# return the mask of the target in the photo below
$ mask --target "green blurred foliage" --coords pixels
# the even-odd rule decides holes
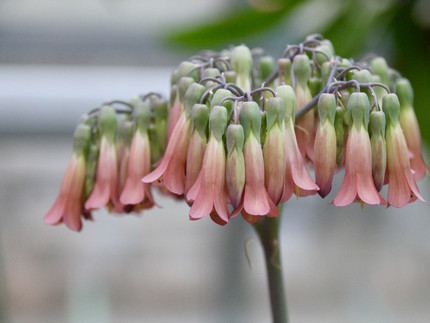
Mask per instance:
[[[430,0],[361,0],[353,1],[331,0],[318,1],[314,0],[250,0],[238,4],[232,0],[232,5],[226,5],[225,13],[213,20],[199,23],[167,32],[166,43],[170,46],[199,50],[209,48],[216,49],[225,48],[230,44],[244,42],[256,47],[260,40],[265,46],[268,42],[279,43],[283,46],[288,42],[293,43],[301,40],[309,33],[320,33],[326,38],[332,41],[339,56],[358,58],[368,52],[373,52],[386,57],[389,64],[410,80],[414,88],[415,96],[415,107],[424,140],[430,143],[430,112],[429,108],[430,96]],[[321,14],[321,1],[326,11],[336,13],[322,16],[327,18],[311,31],[308,26]],[[297,24],[297,17],[302,14]],[[282,53],[272,53],[278,56]]]

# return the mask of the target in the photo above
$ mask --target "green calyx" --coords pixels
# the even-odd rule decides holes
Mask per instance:
[[[370,105],[369,100],[366,93],[360,92],[352,93],[348,101],[348,105],[347,106],[349,118],[352,122],[350,122],[350,126],[354,125],[358,130],[362,126],[367,130],[369,118]]]
[[[326,43],[316,47],[316,49],[323,52],[324,53],[328,56],[328,60],[327,57],[323,54],[318,52],[317,51],[315,55],[317,63],[321,66],[323,64],[329,60],[334,56],[334,51],[333,46],[330,41],[330,44]]]
[[[226,138],[227,148],[228,154],[231,154],[234,148],[238,149],[236,150],[242,151],[244,142],[244,130],[241,124],[231,124],[227,127],[226,134]]]
[[[382,83],[388,86],[389,85],[389,81],[388,66],[386,60],[382,57],[375,57],[371,62],[371,66],[374,73],[375,74],[379,76],[380,78],[381,83]]]
[[[317,77],[311,77],[308,82],[309,88],[311,92],[312,97],[316,96],[322,89],[322,83],[323,85],[321,78]]]
[[[267,101],[265,106],[266,112],[266,124],[267,124],[266,128],[269,132],[274,123],[278,123],[279,126],[282,125],[283,120],[285,112],[285,105],[283,99],[280,97],[272,97]]]
[[[120,140],[122,140],[126,146],[130,146],[132,140],[134,127],[133,121],[125,120],[121,122],[119,126],[119,136]]]
[[[99,125],[101,130],[102,136],[105,136],[109,141],[114,142],[115,142],[116,138],[117,124],[117,118],[116,113],[114,108],[110,106],[104,106],[100,109],[99,120]]]
[[[76,128],[74,134],[73,149],[75,154],[82,155],[80,154],[85,154],[87,150],[91,140],[91,127],[85,124],[80,123]]]
[[[266,56],[261,57],[259,62],[261,77],[263,81],[271,75],[275,68],[275,62],[272,56],[270,56],[266,55]]]
[[[386,122],[385,113],[382,111],[373,111],[370,113],[369,122],[369,132],[372,137],[375,136],[380,136],[385,139],[385,134]]]
[[[210,128],[210,132],[214,135],[217,140],[222,140],[222,138],[225,132],[227,124],[228,117],[227,110],[224,106],[216,106],[211,109],[209,119]]]
[[[211,103],[211,108],[217,105],[221,105],[221,104],[222,100],[228,97],[232,97],[234,95],[229,90],[225,89],[220,89],[216,91],[212,98]],[[225,100],[222,104],[224,106],[227,108],[228,112],[230,112],[232,108],[233,104],[234,103],[230,100]]]
[[[276,88],[275,92],[277,97],[283,98],[282,99],[284,103],[284,119],[286,122],[290,120],[290,118],[294,124],[295,119],[295,115],[297,108],[297,100],[294,91],[292,87],[288,85],[281,85]]]
[[[193,70],[196,66],[195,64],[187,61],[182,61],[184,62],[181,62],[176,71],[176,80],[178,81],[183,77],[189,77],[193,78],[194,82],[198,80],[198,70]]]
[[[332,125],[333,125],[335,121],[336,111],[336,103],[335,94],[324,93],[319,97],[318,104],[318,112],[321,125],[325,123],[327,119]]]
[[[201,136],[206,136],[206,132],[208,124],[209,118],[209,110],[206,104],[195,104],[192,109],[191,115],[192,121],[192,127],[193,131],[198,131]]]
[[[231,56],[231,65],[232,69],[236,72],[239,78],[248,78],[252,71],[253,60],[251,52],[248,47],[244,45],[240,45],[235,47],[232,51]]]
[[[166,121],[168,117],[168,105],[166,100],[159,98],[155,98],[152,102],[153,106],[155,123],[161,122],[162,121]]]
[[[309,59],[307,55],[301,54],[296,56],[295,55],[293,62],[293,68],[294,74],[298,83],[299,84],[303,87],[307,86],[307,83],[310,77],[311,73],[311,67]]]
[[[240,112],[239,116],[240,122],[244,130],[245,138],[249,138],[248,137],[252,131],[253,133],[260,143],[261,118],[262,119],[260,108],[257,103],[253,101],[249,101],[247,102],[243,102]]]
[[[187,118],[189,118],[191,114],[192,106],[193,108],[194,104],[199,103],[201,98],[205,91],[206,90],[204,86],[198,83],[192,83],[187,90],[185,94],[184,99],[185,114]]]
[[[279,81],[281,84],[284,83],[288,85],[292,85],[291,74],[292,61],[288,58],[280,58],[278,61],[279,77]]]
[[[404,78],[399,78],[401,79],[398,79],[395,85],[395,91],[397,95],[401,105],[401,108],[411,107],[413,106],[413,102],[414,96],[412,87],[408,79]]]
[[[182,103],[183,103],[185,99],[185,95],[187,91],[191,84],[192,84],[195,82],[193,78],[189,77],[182,77],[178,82],[178,86],[179,98]]]
[[[335,116],[335,120],[334,125],[336,136],[336,156],[337,154],[336,161],[337,165],[340,165],[342,162],[343,152],[343,148],[345,140],[345,131],[344,118],[345,112],[343,108],[339,106],[336,107]]]
[[[391,125],[390,124],[394,125],[398,123],[399,122],[400,108],[400,103],[398,98],[396,94],[392,93],[384,96],[382,100],[382,108],[384,112],[387,119],[387,125]]]
[[[96,178],[97,167],[100,148],[99,146],[95,144],[91,144],[88,150],[88,154],[86,159],[85,172],[85,197],[89,197],[93,190]]]

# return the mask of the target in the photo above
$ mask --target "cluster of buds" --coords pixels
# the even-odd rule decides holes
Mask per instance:
[[[301,44],[287,46],[281,58],[276,60],[259,49],[251,50],[242,45],[219,52],[207,51],[183,61],[172,74],[170,103],[154,92],[129,102],[115,101],[89,113],[76,129],[74,152],[66,173],[59,196],[45,218],[47,224],[64,223],[73,230],[81,230],[81,218],[91,219],[91,211],[106,206],[115,213],[134,212],[154,206],[150,185],[158,186],[161,191],[186,201],[190,207],[189,218],[195,220],[210,216],[214,222],[223,225],[240,213],[248,223],[255,224],[262,216],[277,217],[279,213],[277,206],[289,200],[293,194],[300,197],[318,194],[324,198],[331,191],[333,176],[338,169],[345,168],[343,182],[333,202],[334,206],[344,206],[351,203],[392,205],[399,208],[417,199],[423,200],[416,184],[429,171],[422,158],[420,134],[413,106],[413,94],[411,84],[380,57],[370,56],[356,62],[336,56],[331,42],[318,35],[311,35]],[[388,194],[386,200],[380,194],[381,188],[388,183]],[[311,176],[307,166],[315,168],[315,181]],[[126,110],[114,109],[115,104],[125,104]]]

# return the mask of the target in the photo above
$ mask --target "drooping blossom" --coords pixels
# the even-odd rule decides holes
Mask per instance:
[[[90,137],[90,127],[86,125],[80,124],[75,131],[74,150],[72,157],[68,165],[64,176],[59,195],[51,208],[44,217],[44,223],[46,224],[55,225],[64,222],[68,228],[74,231],[80,231],[82,227],[81,215],[83,214],[83,200],[85,180],[85,156]]]
[[[315,183],[310,176],[303,159],[298,146],[294,130],[294,119],[297,103],[293,89],[289,85],[284,85],[277,87],[276,94],[283,99],[285,106],[285,112],[283,125],[283,131],[286,156],[286,164],[283,195],[280,202],[284,202],[290,199],[291,195],[294,193],[299,196],[306,196],[316,194],[319,188]]]
[[[386,123],[385,114],[381,111],[372,111],[370,115],[369,122],[369,128],[371,145],[372,157],[372,173],[373,181],[377,190],[380,191],[385,182],[386,166],[387,165],[386,148],[385,133]]]
[[[136,129],[131,144],[130,152],[128,160],[127,175],[125,184],[120,196],[120,202],[125,205],[135,205],[139,208],[151,208],[154,204],[150,184],[144,183],[141,180],[143,176],[149,173],[151,165],[151,155],[149,138],[148,133],[148,129],[150,122],[151,113],[149,103],[147,102],[141,102],[135,106],[135,115]]]
[[[239,206],[242,200],[243,191],[245,183],[245,162],[243,153],[244,135],[243,127],[239,124],[231,124],[227,127],[226,136],[227,149],[226,170],[226,184],[230,203],[235,209]]]
[[[348,102],[348,109],[350,117],[350,123],[349,132],[346,144],[345,157],[345,175],[340,189],[333,202],[335,206],[345,206],[356,201],[372,205],[379,204],[387,204],[375,187],[372,176],[372,160],[370,139],[367,131],[370,106],[368,98],[365,93],[352,93]]]
[[[425,201],[421,196],[412,173],[409,158],[406,141],[399,121],[400,105],[398,98],[395,94],[389,94],[383,97],[383,109],[387,118],[387,127],[386,132],[388,180],[388,204],[397,207],[401,207],[418,199]]]
[[[226,224],[229,219],[229,214],[224,187],[225,187],[225,161],[226,159],[224,145],[222,139],[227,123],[227,111],[225,107],[221,106],[216,106],[211,109],[210,118],[210,136],[204,156],[202,167],[198,177],[196,181],[187,194],[187,199],[193,202],[189,213],[190,219],[195,220],[200,219],[209,215],[219,224]]]
[[[100,109],[99,119],[101,131],[101,135],[100,152],[98,160],[96,180],[94,188],[89,198],[85,203],[85,208],[88,210],[97,209],[107,205],[110,209],[119,203],[118,180],[118,170],[116,144],[116,134],[117,122],[115,110],[111,107],[105,106]]]
[[[161,179],[163,184],[171,193],[178,195],[183,195],[185,191],[185,174],[187,151],[190,138],[191,126],[191,110],[194,104],[198,103],[205,90],[204,86],[197,83],[193,83],[189,87],[185,96],[185,109],[182,113],[173,131],[168,143],[165,154],[157,168],[142,179],[146,183],[151,183]]]
[[[324,93],[320,97],[318,103],[318,107],[319,121],[315,138],[314,151],[315,155],[314,162],[315,175],[316,183],[320,189],[318,192],[321,197],[327,196],[331,189],[334,173],[336,166],[336,135],[334,126],[336,110],[336,102],[333,94]]]
[[[396,83],[396,90],[400,103],[400,107],[401,107],[399,119],[406,141],[408,147],[412,155],[410,159],[411,168],[416,172],[413,175],[415,180],[419,180],[429,173],[429,169],[425,163],[422,154],[422,147],[420,131],[417,119],[413,107],[413,92],[412,87],[407,79],[401,78]]]

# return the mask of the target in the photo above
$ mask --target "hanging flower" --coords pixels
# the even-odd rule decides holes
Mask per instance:
[[[44,217],[44,223],[54,225],[64,222],[68,228],[74,231],[80,231],[82,227],[81,215],[83,212],[83,199],[85,180],[85,175],[86,153],[91,135],[90,127],[86,125],[80,124],[76,129],[74,137],[74,151],[71,159],[67,167],[61,187],[59,195],[51,208]]]

